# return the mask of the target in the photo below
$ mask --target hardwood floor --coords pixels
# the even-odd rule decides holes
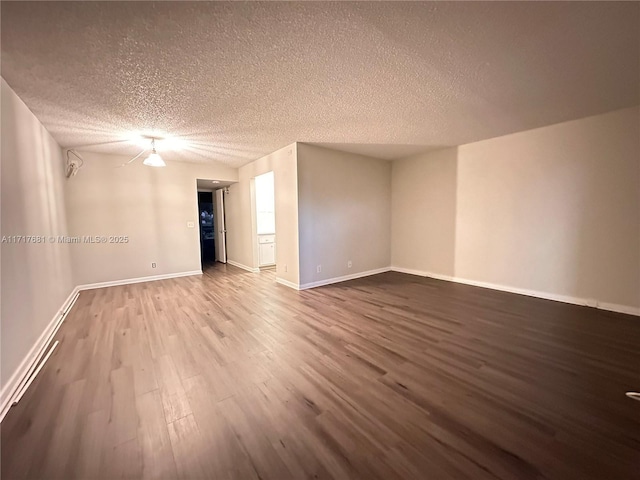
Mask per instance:
[[[57,335],[60,345],[18,406],[11,409],[2,424],[2,479],[105,478],[316,479],[625,479],[640,478],[640,402],[625,398],[625,391],[640,389],[640,318],[392,272],[300,293],[275,283],[273,271],[254,274],[220,264],[203,275],[83,292]]]

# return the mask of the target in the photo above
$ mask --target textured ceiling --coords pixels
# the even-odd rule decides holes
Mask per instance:
[[[140,147],[124,140],[141,131],[163,131],[187,143],[181,151],[162,152],[166,160],[219,161],[237,167],[294,141],[316,143],[389,159],[426,149],[460,144],[639,104],[640,8],[639,3],[582,2],[447,2],[425,3],[381,2],[247,2],[1,2],[2,76],[63,146],[112,153],[138,153]]]
[[[200,191],[212,191],[229,186],[237,182],[225,181],[215,181],[218,183],[212,183],[212,180],[204,179],[197,179],[197,189]]]

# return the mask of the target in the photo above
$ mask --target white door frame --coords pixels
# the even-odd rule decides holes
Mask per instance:
[[[216,211],[214,221],[216,225],[216,235],[217,243],[215,252],[217,261],[223,263],[227,263],[226,244],[226,227],[224,201],[225,189],[219,189],[215,191],[215,204]]]

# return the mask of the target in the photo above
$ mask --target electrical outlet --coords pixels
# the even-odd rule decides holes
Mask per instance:
[[[194,222],[187,222],[187,228],[194,228],[195,226]]]
[[[322,267],[323,266],[319,265],[317,267],[317,273],[321,273],[322,269]]]
[[[284,272],[286,273],[288,270],[287,264],[284,264]]]
[[[156,268],[156,263],[154,262],[152,263],[151,264],[152,268]]]
[[[350,259],[347,263],[348,268],[352,268],[352,262]]]

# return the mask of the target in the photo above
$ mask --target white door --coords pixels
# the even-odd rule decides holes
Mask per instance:
[[[216,200],[216,212],[215,216],[217,245],[216,246],[216,260],[222,263],[227,263],[226,248],[226,233],[224,207],[224,189],[215,190]]]

